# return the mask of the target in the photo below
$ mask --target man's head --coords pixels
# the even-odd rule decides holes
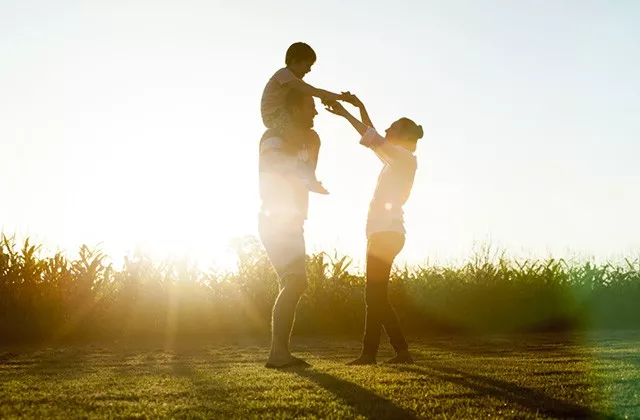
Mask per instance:
[[[289,47],[286,53],[285,64],[297,77],[301,79],[311,70],[311,66],[316,62],[316,53],[308,44],[300,42],[296,42]]]
[[[390,127],[386,130],[386,134],[385,138],[391,143],[401,145],[412,151],[416,151],[417,141],[423,137],[424,133],[422,127],[409,118],[403,117],[392,123]]]
[[[298,128],[309,129],[313,128],[315,117],[318,113],[315,106],[315,103],[312,96],[304,94],[297,90],[291,89],[287,95],[285,101],[285,107],[290,117],[293,124]]]

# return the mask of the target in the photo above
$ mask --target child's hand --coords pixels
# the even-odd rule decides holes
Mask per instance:
[[[359,98],[356,95],[352,94],[348,91],[346,92],[341,92],[340,99],[351,104],[356,107],[360,108],[363,105]]]
[[[329,191],[323,186],[321,182],[317,182],[309,186],[309,191],[317,193],[323,195],[329,195]]]

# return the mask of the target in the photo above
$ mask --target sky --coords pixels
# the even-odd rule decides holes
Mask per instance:
[[[640,1],[497,1],[493,0],[304,2],[284,1],[70,1],[0,1],[0,231],[45,244],[45,249],[75,251],[82,245],[98,246],[117,260],[141,248],[154,255],[179,254],[222,265],[233,260],[227,243],[234,237],[257,234],[257,146],[263,129],[259,112],[260,96],[269,77],[284,64],[285,51],[292,42],[305,41],[317,51],[318,61],[304,80],[318,88],[356,93],[366,105],[376,126],[382,130],[403,115],[421,124],[426,134],[417,151],[419,167],[412,195],[405,208],[408,237],[398,262],[462,261],[483,244],[506,250],[509,255],[540,258],[584,256],[604,259],[640,255],[640,48]],[[372,153],[358,144],[359,137],[347,122],[324,111],[319,101],[315,127],[323,142],[317,175],[332,195],[313,196],[305,232],[309,251],[336,251],[360,260],[364,257],[366,213],[381,165]]]

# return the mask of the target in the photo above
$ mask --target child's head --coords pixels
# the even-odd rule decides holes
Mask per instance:
[[[296,42],[289,47],[286,53],[285,64],[295,75],[301,79],[311,70],[311,66],[316,62],[316,53],[308,44],[300,42]]]

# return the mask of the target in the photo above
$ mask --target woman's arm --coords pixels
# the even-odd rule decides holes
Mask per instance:
[[[344,118],[348,121],[361,136],[365,136],[364,135],[369,127],[368,125],[360,121],[352,115],[338,102],[334,101],[326,104],[327,111]]]
[[[348,120],[361,137],[360,144],[374,151],[378,157],[388,164],[392,164],[404,156],[411,153],[403,149],[395,146],[387,141],[373,128],[358,120],[353,116],[338,102],[328,103],[326,109],[336,115],[341,116]]]
[[[359,109],[362,122],[370,127],[375,128],[371,119],[364,105],[360,99],[355,95],[348,92],[341,92],[342,96],[343,96],[345,101],[351,104]]]

